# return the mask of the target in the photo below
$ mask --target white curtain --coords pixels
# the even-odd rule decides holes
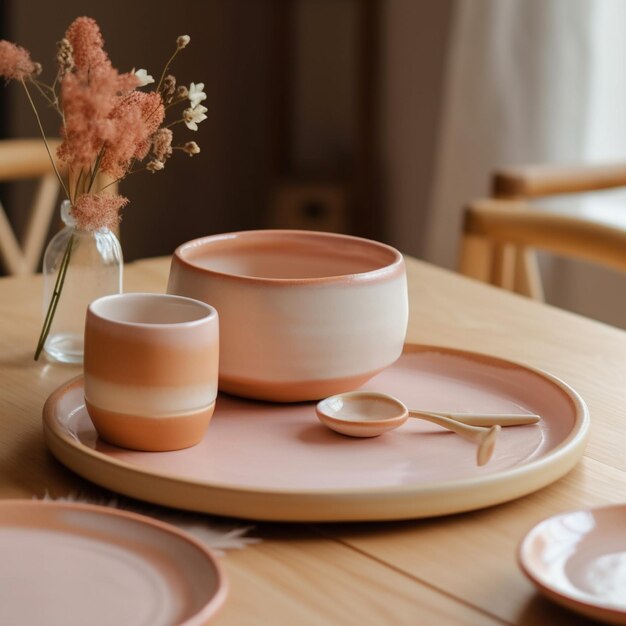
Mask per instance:
[[[444,87],[442,113],[424,256],[429,261],[455,268],[462,206],[468,200],[488,193],[489,174],[498,166],[525,163],[602,161],[626,158],[626,3],[622,0],[457,0],[454,9]],[[562,262],[547,264],[546,289],[550,301],[614,323],[626,325],[626,283],[621,275]]]

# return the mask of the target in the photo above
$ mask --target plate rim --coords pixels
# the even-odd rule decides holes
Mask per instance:
[[[43,425],[46,444],[57,459],[72,470],[95,483],[133,497],[168,506],[222,515],[272,521],[341,521],[411,519],[472,510],[515,499],[548,485],[569,472],[582,456],[589,434],[590,417],[587,405],[576,391],[559,378],[540,369],[488,354],[443,346],[406,343],[402,353],[436,352],[509,368],[522,369],[547,381],[567,397],[573,406],[576,421],[569,435],[547,454],[518,466],[482,476],[418,484],[370,488],[323,488],[300,491],[289,488],[265,488],[204,482],[146,470],[107,455],[86,446],[62,428],[54,418],[54,408],[59,398],[81,383],[83,376],[74,377],[55,390],[46,401],[43,410]],[[464,504],[435,508],[433,512],[425,514],[394,514],[394,510],[375,512],[363,500],[374,495],[389,504],[389,498],[413,496],[417,493],[459,496],[461,491],[478,487],[503,487],[528,475],[533,479],[531,485],[508,494],[483,498],[478,505]],[[187,489],[214,492],[229,499],[227,506],[221,504],[205,507],[182,505],[176,497],[171,498],[160,494],[148,499],[132,487],[121,490],[110,484],[118,482],[100,476],[97,468],[131,474],[146,480],[156,480]],[[247,514],[246,509],[231,501],[242,497],[251,499],[268,498],[285,510],[285,505],[276,500],[295,498],[306,506],[306,510],[296,510],[291,513],[272,514],[272,505],[254,504],[254,514]],[[326,497],[338,506],[341,499],[352,499],[357,509],[370,509],[364,517],[359,514],[323,512],[321,505]],[[291,501],[292,508],[299,508]]]
[[[626,608],[622,609],[590,600],[586,600],[559,587],[552,585],[541,579],[534,573],[534,569],[528,562],[526,554],[531,542],[544,525],[552,520],[566,515],[578,513],[594,513],[598,511],[613,509],[626,509],[626,503],[614,503],[603,505],[564,510],[542,519],[531,527],[524,535],[517,547],[516,558],[518,566],[530,582],[534,585],[537,590],[560,605],[584,615],[596,619],[609,620],[613,623],[626,624]]]
[[[199,552],[214,570],[216,578],[216,586],[215,591],[206,603],[195,613],[178,626],[205,626],[218,613],[223,606],[229,593],[230,583],[223,567],[212,550],[197,539],[178,527],[163,521],[136,512],[96,504],[70,501],[26,499],[12,498],[0,501],[0,530],[4,527],[2,516],[3,510],[16,507],[25,508],[51,508],[59,510],[81,511],[103,516],[107,516],[130,521],[154,528],[168,535],[176,537],[190,545]]]

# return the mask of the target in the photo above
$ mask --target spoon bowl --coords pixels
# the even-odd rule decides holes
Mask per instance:
[[[331,429],[348,436],[357,437],[375,437],[401,426],[409,419],[409,412],[406,406],[392,397],[385,394],[373,392],[349,392],[329,397],[319,402],[316,407],[316,413],[320,421]]]

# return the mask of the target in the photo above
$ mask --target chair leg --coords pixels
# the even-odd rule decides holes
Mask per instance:
[[[479,280],[487,283],[491,280],[493,261],[493,245],[484,238],[473,235],[464,234],[462,237],[459,258],[459,272],[465,276]]]
[[[23,255],[19,243],[16,238],[12,227],[2,206],[0,206],[0,258],[9,275],[17,275],[26,273],[26,270]]]
[[[539,301],[545,301],[543,286],[539,268],[537,255],[535,251],[527,248],[518,248],[517,253],[515,267],[515,283],[514,288],[515,292]]]
[[[60,186],[55,175],[51,174],[41,180],[26,229],[23,248],[27,271],[31,273],[35,272],[41,256],[53,213],[55,209]]]
[[[496,244],[494,247],[492,273],[490,280],[491,284],[512,291],[514,288],[515,268],[516,250],[511,244]]]

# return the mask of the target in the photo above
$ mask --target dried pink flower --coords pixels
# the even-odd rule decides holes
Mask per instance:
[[[152,159],[147,163],[146,168],[148,172],[154,173],[163,169],[164,169],[165,165],[164,163],[158,160],[154,159]]]
[[[57,56],[56,56],[59,74],[62,76],[74,68],[73,50],[68,38],[64,38],[57,43]]]
[[[23,48],[5,40],[0,40],[0,76],[2,76],[7,80],[23,80],[27,78],[35,72],[37,68],[36,64],[31,60],[29,52]]]
[[[191,142],[186,142],[183,147],[183,150],[190,156],[192,156],[200,153],[200,148],[198,144],[194,141],[189,141]]]
[[[176,78],[172,75],[167,75],[163,81],[162,89],[162,93],[164,100],[171,99],[175,92],[176,88]]]
[[[79,71],[66,73],[61,83],[61,99],[65,122],[61,132],[64,140],[58,150],[58,156],[73,169],[90,168],[107,142],[116,140],[121,132],[112,118],[123,94],[137,85],[138,79],[133,73],[119,75],[115,68],[103,66],[95,73]]]
[[[186,35],[182,35],[177,38],[177,50],[183,49],[184,48],[189,44],[190,40],[190,36]]]
[[[122,196],[103,193],[95,194],[83,194],[78,197],[71,210],[72,215],[76,221],[77,227],[82,230],[93,231],[103,228],[113,229],[119,223],[120,219],[119,211],[128,203],[128,199]]]
[[[92,18],[86,17],[79,17],[74,20],[67,30],[65,36],[72,48],[74,64],[78,71],[90,71],[92,72],[110,68],[110,62],[107,54],[103,49],[104,41],[97,23]]]
[[[152,152],[157,160],[163,162],[172,155],[172,145],[173,133],[171,129],[165,128],[161,128],[155,132],[152,138]]]
[[[120,178],[125,174],[129,167],[131,160],[143,160],[147,155],[151,145],[151,137],[160,126],[164,119],[165,111],[162,100],[159,94],[155,92],[144,92],[134,91],[122,99],[112,112],[109,120],[112,131],[111,136],[107,139],[100,165],[101,169],[115,178]]]

